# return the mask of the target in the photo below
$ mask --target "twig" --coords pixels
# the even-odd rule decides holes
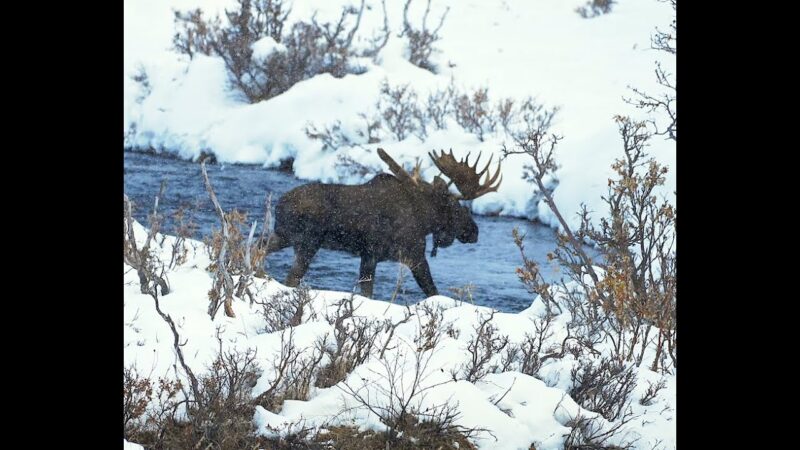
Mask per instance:
[[[494,405],[498,405],[500,401],[502,401],[504,397],[508,394],[513,387],[517,378],[515,376],[510,386],[509,387],[501,397],[497,400],[493,402]]]
[[[201,169],[207,191],[218,215],[222,223],[222,234],[223,232],[222,246],[218,255],[217,268],[217,278],[222,281],[225,292],[225,298],[224,302],[225,308],[225,312],[228,317],[236,317],[232,309],[233,291],[233,282],[231,277],[226,268],[225,259],[229,237],[229,232],[228,223],[224,211],[218,201],[210,182],[205,165],[205,160],[201,164]],[[210,305],[209,312],[212,318],[216,315],[219,305]]]

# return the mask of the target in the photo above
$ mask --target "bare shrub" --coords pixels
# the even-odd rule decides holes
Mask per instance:
[[[661,135],[665,135],[670,139],[677,140],[677,112],[675,103],[676,97],[676,86],[673,80],[673,74],[667,72],[662,68],[661,63],[657,62],[655,72],[658,84],[666,89],[665,92],[659,95],[651,95],[637,88],[630,88],[637,97],[634,99],[625,99],[628,103],[633,105],[650,113],[661,110],[667,114],[669,118],[669,122],[663,129],[659,130],[656,120],[650,120],[650,122],[656,129],[654,134]]]
[[[448,88],[431,93],[424,105],[420,105],[417,92],[408,84],[392,86],[385,79],[380,86],[380,95],[375,105],[374,113],[360,113],[364,126],[346,131],[339,120],[329,125],[320,127],[314,124],[307,124],[305,131],[308,138],[322,142],[322,151],[357,146],[368,150],[367,145],[382,141],[382,131],[400,142],[412,134],[422,139],[426,137],[431,123],[438,129],[444,129],[446,116],[453,113],[451,104],[456,91],[452,83]],[[341,165],[348,166],[346,161]]]
[[[329,356],[330,362],[319,371],[315,386],[325,388],[330,387],[345,379],[348,374],[359,365],[363,364],[370,356],[376,341],[383,329],[384,324],[355,314],[358,307],[353,304],[354,295],[340,299],[335,305],[336,309],[333,314],[327,316],[327,320],[334,328],[334,341],[335,347],[321,346],[323,351]]]
[[[198,8],[197,9],[184,12],[178,11],[174,11],[174,21],[177,31],[173,37],[173,45],[175,50],[192,58],[197,54],[211,55],[213,51],[213,41],[219,29],[219,18],[210,19],[208,22],[203,17],[203,13],[202,9]]]
[[[537,377],[542,364],[549,359],[563,357],[565,352],[565,345],[559,348],[553,344],[547,344],[554,333],[551,328],[554,316],[548,316],[543,319],[533,319],[535,334],[526,333],[522,342],[515,344],[510,344],[506,346],[504,355],[501,360],[501,367],[500,372],[515,370],[528,375]]]
[[[446,129],[446,117],[452,117],[467,131],[476,135],[482,142],[487,134],[496,132],[500,126],[509,135],[535,129],[548,128],[559,108],[547,108],[530,96],[518,101],[510,98],[498,99],[492,107],[488,87],[479,88],[471,92],[459,92],[452,79],[446,88],[430,93],[421,109],[422,113],[421,128],[427,133],[426,128],[429,124],[438,129]]]
[[[666,387],[666,378],[662,378],[656,383],[648,382],[648,388],[642,396],[639,401],[640,404],[644,406],[650,406],[655,398],[657,397],[660,391]]]
[[[123,374],[123,425],[125,437],[128,438],[139,433],[142,426],[140,419],[145,415],[148,405],[152,399],[153,395],[153,386],[149,379],[140,377],[135,367],[131,366],[125,368]]]
[[[457,91],[455,87],[452,77],[450,83],[446,88],[429,93],[424,106],[425,122],[430,123],[437,129],[446,129],[446,118],[454,113],[454,100],[457,95]]]
[[[620,362],[642,363],[648,347],[656,350],[650,369],[670,372],[675,363],[675,266],[674,240],[675,208],[666,201],[654,195],[654,190],[664,183],[665,168],[646,155],[644,149],[650,136],[645,124],[622,117],[616,117],[623,144],[624,159],[618,159],[612,167],[619,178],[609,180],[609,193],[603,198],[609,209],[609,217],[601,219],[599,228],[592,225],[585,206],[580,214],[580,228],[574,233],[560,213],[543,181],[557,168],[553,152],[560,137],[547,134],[543,128],[515,136],[517,150],[504,149],[505,154],[522,153],[530,155],[534,162],[529,168],[531,181],[535,183],[564,230],[559,236],[557,249],[549,257],[559,262],[574,283],[574,288],[561,283],[561,291],[565,297],[561,303],[569,309],[573,318],[574,340],[590,352],[597,353],[593,346],[602,341],[611,343],[613,358]],[[541,295],[546,306],[554,304],[549,285],[542,280],[535,263],[525,262],[526,266],[518,272],[523,280]],[[592,261],[581,247],[587,241],[599,245],[603,261]],[[601,278],[596,271],[595,266],[602,266],[605,275]]]
[[[442,306],[425,303],[417,306],[416,316],[418,323],[418,329],[419,331],[415,337],[414,341],[419,352],[433,350],[445,334],[444,317],[444,309]]]
[[[286,85],[293,77],[295,82],[300,81],[302,68],[293,66],[282,56],[282,52],[275,52],[263,59],[254,57],[252,48],[255,43],[266,37],[270,37],[278,43],[282,43],[283,37],[275,30],[282,30],[288,13],[277,12],[277,14],[261,15],[253,8],[254,3],[249,0],[237,0],[239,8],[231,11],[225,10],[228,26],[220,27],[212,39],[213,52],[224,60],[232,85],[252,103],[270,98],[283,92],[294,83]],[[287,43],[296,42],[295,29],[300,23],[293,28]],[[283,6],[282,2],[274,4],[273,9],[281,10]],[[313,42],[318,35],[313,34],[306,38]],[[263,16],[263,22],[258,19]],[[257,0],[255,4],[262,3]]]
[[[160,304],[159,283],[152,274],[144,274],[148,282],[145,286],[146,292],[154,301],[155,310],[169,327],[173,337],[173,349],[176,355],[175,371],[178,375],[178,363],[188,381],[188,389],[178,380],[160,379],[158,389],[153,388],[149,382],[141,381],[132,369],[123,373],[124,385],[126,438],[153,448],[209,448],[228,449],[251,448],[259,441],[252,421],[255,405],[251,392],[262,372],[256,361],[255,351],[224,351],[219,328],[217,334],[219,349],[217,356],[203,376],[199,378],[186,361],[183,351],[184,344],[172,316],[162,311]],[[142,406],[148,399],[152,399],[145,415],[144,426],[141,426]],[[297,388],[297,377],[288,376],[289,382]],[[290,338],[289,351],[297,355]],[[152,270],[151,266],[145,266],[145,270]],[[283,395],[290,391],[284,388]]]
[[[497,101],[495,109],[497,117],[497,122],[508,132],[510,132],[510,127],[515,117],[514,110],[514,100],[509,98]]]
[[[362,450],[384,450],[388,448],[400,450],[432,449],[447,450],[465,449],[470,450],[477,449],[460,430],[451,426],[452,420],[444,413],[445,418],[427,421],[415,421],[407,427],[401,438],[391,440],[386,433],[369,430],[360,430],[354,427],[342,426],[327,427],[324,433],[317,434],[314,438],[314,442],[318,442],[328,448]]]
[[[417,93],[407,84],[393,87],[389,85],[388,81],[384,80],[381,86],[381,96],[378,102],[377,108],[379,111],[386,129],[399,141],[401,141],[411,134],[419,131],[424,134],[424,121],[422,112],[417,105]]]
[[[255,303],[262,307],[262,316],[265,320],[264,333],[270,333],[301,325],[305,316],[312,320],[316,318],[316,313],[313,309],[312,303],[314,299],[311,295],[310,290],[307,285],[302,284],[296,288],[274,294],[269,300],[265,301],[255,300]]]
[[[325,355],[323,349],[325,345],[324,341],[314,347],[302,350],[299,357],[296,362],[288,367],[282,394],[273,404],[280,405],[287,400],[298,400],[305,401],[309,400],[312,387],[321,369],[320,364]],[[277,412],[276,408],[273,412]]]
[[[399,326],[409,322],[413,315],[409,307],[407,306],[403,318],[395,322],[388,318],[383,321],[384,328],[383,331],[386,335],[384,339],[384,343],[380,351],[377,356],[380,359],[384,358],[384,355],[387,350],[393,350],[397,347],[389,347],[396,330]]]
[[[417,92],[408,84],[393,86],[385,79],[381,85],[379,98],[375,105],[375,113],[360,113],[364,126],[346,130],[339,120],[325,126],[320,126],[310,123],[306,126],[305,133],[311,139],[321,141],[323,151],[334,151],[342,147],[359,147],[369,151],[368,145],[380,142],[383,137],[390,137],[400,141],[414,135],[423,140],[427,137],[430,129],[440,130],[447,128],[447,120],[452,117],[465,131],[475,134],[482,142],[488,134],[498,131],[500,126],[508,135],[549,126],[559,108],[546,108],[530,96],[518,102],[508,98],[499,100],[492,106],[487,87],[480,88],[471,93],[461,93],[451,79],[449,86],[431,92],[422,100]],[[343,155],[337,165],[341,166],[344,172],[352,174],[364,174],[375,172]]]
[[[665,71],[660,62],[656,62],[655,74],[658,84],[665,89],[663,93],[654,95],[629,86],[635,95],[635,98],[624,98],[626,102],[649,113],[660,111],[669,117],[667,125],[661,126],[654,120],[648,121],[655,129],[654,135],[662,135],[673,140],[677,139],[676,85],[674,79],[674,75]],[[656,33],[651,36],[651,48],[673,55],[676,55],[676,20],[673,16],[669,31],[662,31],[656,28]],[[676,8],[676,0],[659,0],[671,3],[674,12]]]
[[[341,77],[349,73],[359,73],[364,70],[351,64],[352,56],[375,56],[386,43],[387,30],[384,37],[373,39],[372,47],[359,51],[354,48],[353,42],[360,25],[365,4],[362,0],[359,7],[345,6],[335,23],[319,23],[314,15],[309,22],[299,21],[286,30],[289,9],[284,1],[276,0],[237,0],[237,8],[225,11],[225,20],[218,18],[204,20],[200,9],[184,13],[175,11],[175,19],[178,32],[172,41],[176,50],[191,57],[198,53],[219,56],[224,62],[232,86],[252,103],[266,100],[282,93],[298,82],[322,73],[328,73],[336,77]],[[253,44],[267,37],[283,47],[263,57],[253,54]]]
[[[341,121],[337,120],[332,124],[319,129],[313,124],[309,123],[306,127],[305,131],[307,138],[314,140],[318,140],[323,144],[322,151],[336,150],[340,147],[348,147],[353,145],[353,143],[346,133],[342,129]]]
[[[388,42],[390,35],[390,31],[388,23],[388,16],[386,6],[386,0],[381,0],[383,16],[383,21],[382,28],[370,38],[368,38],[370,45],[365,49],[360,52],[360,56],[371,58],[375,60],[380,52]]]
[[[196,398],[188,404],[187,415],[192,423],[194,447],[212,444],[213,448],[241,448],[245,445],[253,445],[255,430],[252,420],[255,409],[252,400],[251,392],[262,372],[256,360],[256,352],[250,349],[243,351],[223,351],[221,339],[219,354],[208,368],[207,374],[200,379],[200,398]]]
[[[218,329],[219,353],[205,375],[198,378],[186,361],[182,350],[183,344],[173,319],[161,310],[156,282],[148,285],[148,294],[153,298],[156,311],[170,328],[173,336],[173,348],[182,369],[189,381],[188,391],[179,381],[159,380],[158,403],[148,414],[146,422],[148,426],[132,439],[153,448],[243,448],[251,445],[255,438],[252,420],[254,409],[250,393],[261,372],[255,360],[255,352],[250,350],[244,352],[232,351],[224,352]],[[183,405],[183,414],[178,413]],[[182,392],[182,399],[177,395]]]
[[[528,258],[525,253],[525,243],[524,245],[525,234],[521,234],[516,226],[512,231],[512,236],[516,245],[520,251],[522,262],[522,267],[517,267],[516,272],[520,280],[531,294],[538,295],[546,310],[546,317],[551,318],[556,314],[556,309],[560,314],[561,310],[560,304],[555,300],[550,284],[545,279],[537,262]]]
[[[364,378],[362,386],[357,387],[347,382],[336,385],[346,394],[354,399],[358,407],[363,407],[375,414],[388,429],[384,436],[387,448],[406,448],[410,444],[419,449],[417,439],[423,439],[427,442],[450,441],[458,441],[460,437],[467,438],[485,430],[474,428],[466,428],[454,423],[459,416],[456,404],[444,403],[421,408],[429,390],[448,382],[427,383],[433,371],[427,370],[435,351],[415,351],[409,344],[407,349],[398,350],[396,357],[380,359],[381,369],[369,371],[376,377],[376,382],[368,382]],[[376,389],[380,397],[385,397],[387,401],[380,401],[371,396],[367,390],[371,388]],[[411,377],[403,375],[409,364],[413,364]],[[459,448],[450,444],[447,448]]]
[[[530,97],[527,97],[520,103],[516,113],[521,121],[522,125],[522,130],[506,130],[512,135],[518,131],[523,131],[527,132],[535,130],[545,130],[549,129],[555,116],[560,109],[558,106],[550,108]]]
[[[265,443],[260,445],[258,449],[281,450],[326,450],[330,448],[316,442],[319,432],[318,427],[312,425],[308,425],[306,420],[302,418],[280,427],[276,427],[266,424],[265,429],[271,432],[275,437],[264,439]]]
[[[272,205],[272,199],[273,193],[269,192],[265,197],[264,208],[265,214],[261,233],[259,236],[257,243],[258,248],[268,249],[272,236],[271,231],[273,228]],[[268,275],[264,272],[263,267],[268,265],[265,254],[263,259],[255,268],[255,276],[264,277],[265,279]]]
[[[615,0],[588,0],[586,4],[575,9],[576,12],[584,19],[597,17],[601,15],[610,13],[612,10],[612,5],[616,3]]]
[[[469,360],[452,373],[453,380],[463,379],[471,383],[481,380],[489,373],[498,373],[500,366],[491,363],[494,355],[499,355],[509,343],[508,335],[502,335],[498,333],[498,328],[491,323],[497,311],[492,310],[488,315],[479,314],[477,323],[474,329],[474,333],[466,348],[469,354]]]
[[[653,325],[657,328],[654,357],[651,370],[668,370],[675,362],[675,309],[676,281],[674,243],[675,209],[666,199],[660,199],[653,193],[654,189],[664,183],[667,170],[643,151],[650,136],[643,123],[618,116],[617,121],[624,146],[625,158],[619,160],[612,166],[619,178],[609,182],[609,193],[604,198],[609,207],[609,218],[602,218],[599,228],[595,228],[585,219],[582,232],[604,249],[606,277],[595,286],[595,298],[601,300],[604,310],[611,312],[615,320],[609,322],[611,330],[620,337],[614,340],[615,353],[623,360],[641,364]]]
[[[308,400],[313,381],[324,354],[315,347],[311,349],[298,349],[294,342],[294,328],[289,328],[281,331],[281,342],[279,354],[274,357],[272,363],[272,378],[266,390],[253,401],[271,412],[277,412],[285,400]]]
[[[187,243],[187,239],[191,239],[195,233],[198,227],[194,220],[193,213],[194,211],[185,205],[180,205],[172,215],[173,231],[175,238],[170,254],[170,261],[168,265],[168,269],[172,269],[186,263],[188,259],[188,253],[189,247]]]
[[[266,247],[254,244],[254,235],[257,221],[253,222],[246,240],[241,232],[241,227],[246,223],[246,214],[234,210],[226,214],[221,206],[211,185],[206,169],[205,162],[201,162],[201,170],[207,191],[222,225],[221,230],[213,230],[210,238],[206,240],[207,249],[211,260],[208,270],[214,273],[214,280],[212,288],[209,292],[209,315],[213,318],[222,304],[225,308],[225,314],[229,317],[235,317],[232,307],[233,296],[242,297],[245,293],[254,303],[254,296],[250,288],[253,275],[263,276],[263,261],[266,256]],[[239,276],[239,282],[234,287],[233,276]]]
[[[548,129],[550,126],[555,115],[559,109],[558,107],[548,108],[530,96],[518,101],[508,98],[497,100],[495,108],[491,112],[494,116],[493,120],[496,125],[500,125],[506,133],[512,136],[519,133],[539,129]]]
[[[633,366],[627,366],[608,358],[601,358],[598,362],[597,358],[583,358],[570,372],[572,387],[569,392],[570,396],[583,407],[589,410],[600,414],[609,421],[625,418],[631,414],[630,403],[631,394],[636,386],[636,374]]]
[[[321,151],[335,151],[342,147],[359,147],[368,151],[367,145],[380,142],[380,132],[383,128],[381,115],[369,116],[365,113],[358,113],[363,120],[363,128],[357,128],[345,131],[340,120],[336,120],[331,124],[320,128],[311,122],[307,124],[305,130],[306,136],[310,139],[320,141],[322,145]],[[339,155],[337,165],[347,168],[352,168],[356,172],[374,172],[374,169],[369,169],[345,155]]]
[[[166,276],[167,267],[149,247],[160,228],[163,218],[158,212],[159,201],[167,184],[163,181],[155,199],[153,212],[149,217],[150,228],[142,248],[138,248],[133,229],[132,204],[127,195],[124,193],[124,234],[123,243],[124,247],[123,254],[124,262],[136,270],[140,284],[140,292],[147,295],[152,288],[150,283],[155,283],[161,291],[161,295],[167,295],[170,291],[168,280]]]
[[[400,37],[406,36],[408,38],[407,57],[408,61],[417,66],[435,73],[437,72],[436,67],[430,60],[431,55],[436,50],[434,47],[435,42],[441,39],[439,33],[449,10],[448,6],[442,15],[437,26],[432,29],[428,28],[427,20],[430,12],[431,0],[427,0],[427,5],[422,17],[420,27],[416,28],[411,23],[408,17],[408,12],[413,0],[406,0],[403,12],[403,30],[399,36]]]
[[[668,370],[674,363],[674,288],[674,253],[673,249],[674,210],[667,202],[658,202],[651,190],[663,182],[664,170],[651,159],[645,164],[642,151],[647,135],[643,133],[643,125],[620,119],[621,132],[625,146],[626,159],[614,164],[621,180],[610,180],[610,195],[605,198],[610,207],[611,219],[602,219],[600,229],[595,229],[589,222],[588,213],[584,210],[581,216],[581,227],[575,236],[567,227],[559,242],[559,248],[552,256],[561,262],[578,286],[575,290],[562,287],[567,296],[565,303],[576,320],[575,328],[583,337],[582,342],[597,342],[608,339],[612,344],[613,354],[618,361],[634,361],[637,365],[642,363],[646,348],[655,340],[656,355],[650,368]],[[605,260],[605,276],[601,281],[594,271],[593,264],[579,247],[578,240],[588,239],[600,244]],[[584,273],[593,279],[591,283],[585,282]],[[657,333],[655,337],[651,335],[654,325]],[[640,169],[644,166],[648,167],[644,175]]]
[[[150,448],[203,448],[232,449],[252,447],[258,440],[252,420],[255,409],[250,393],[261,371],[255,361],[255,351],[243,352],[233,351],[221,352],[209,367],[209,372],[198,380],[198,398],[194,393],[184,391],[180,382],[161,379],[155,393],[158,400],[147,412],[146,426],[136,429],[134,433],[126,434],[126,438]],[[179,406],[184,406],[183,413],[179,413]],[[178,395],[183,391],[183,399]]]
[[[140,443],[151,448],[169,448],[167,443],[175,440],[175,435],[181,435],[185,426],[185,420],[182,420],[178,414],[178,408],[187,403],[182,398],[181,394],[183,387],[179,381],[160,378],[156,384],[145,378],[140,378],[134,374],[137,387],[147,386],[146,397],[141,397],[142,402],[137,406],[143,406],[140,417],[132,422],[128,422],[125,428],[125,438],[130,441]],[[128,390],[126,385],[126,396]],[[147,403],[143,403],[146,398]]]
[[[674,16],[671,22],[669,31],[662,31],[657,28],[655,35],[651,36],[651,40],[652,48],[657,50],[664,51],[671,54],[676,54],[676,20]],[[669,2],[674,12],[676,11],[676,4],[677,0],[658,0],[662,2]]]
[[[466,130],[474,134],[483,142],[485,135],[496,130],[497,122],[497,118],[493,113],[489,103],[488,88],[477,88],[472,94],[466,93],[458,95],[454,100],[455,118],[458,123]]]
[[[620,422],[610,426],[604,426],[598,418],[590,418],[579,414],[570,420],[566,425],[571,428],[571,432],[566,438],[563,445],[563,450],[626,450],[633,447],[634,441],[626,440],[621,430],[624,423]],[[621,444],[614,444],[613,441],[621,441]]]
[[[475,289],[475,285],[471,283],[467,283],[467,284],[461,287],[451,287],[447,290],[454,295],[451,296],[461,304],[466,301],[467,302],[474,305],[474,300],[473,293]]]
[[[382,129],[380,117],[376,116],[369,117],[364,113],[359,113],[359,115],[365,122],[363,130],[357,130],[356,133],[360,138],[368,144],[372,144],[380,142],[378,131]]]
[[[252,23],[254,34],[268,36],[276,41],[280,41],[287,17],[291,11],[291,7],[286,5],[284,0],[256,0],[252,2],[255,14],[255,18]]]

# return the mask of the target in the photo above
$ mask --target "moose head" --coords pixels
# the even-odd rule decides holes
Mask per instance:
[[[409,183],[418,190],[434,204],[433,213],[435,218],[436,228],[433,233],[433,247],[431,256],[436,256],[437,247],[450,247],[456,238],[463,243],[475,243],[478,239],[478,228],[472,217],[470,208],[461,204],[460,201],[469,201],[491,192],[497,191],[502,180],[499,164],[493,176],[488,173],[493,155],[480,173],[477,169],[481,156],[480,152],[471,167],[469,163],[470,152],[461,161],[457,161],[451,149],[449,153],[428,152],[430,158],[443,175],[451,180],[448,184],[439,175],[435,176],[432,183],[421,182],[419,162],[411,176],[386,153],[384,149],[378,148],[378,155],[388,165],[391,172],[402,182]],[[449,186],[454,183],[460,194],[454,194],[449,191]],[[486,174],[486,178],[482,184],[480,178]]]
[[[411,175],[391,158],[385,150],[378,148],[378,155],[388,166],[393,175],[382,174],[361,185],[351,186],[332,184],[308,184],[294,189],[283,196],[276,207],[276,228],[269,241],[269,252],[292,245],[295,250],[295,261],[287,277],[286,284],[295,287],[307,270],[311,260],[320,247],[346,251],[361,258],[359,282],[363,296],[372,296],[375,269],[378,262],[389,260],[400,261],[408,266],[421,289],[429,296],[438,294],[425,257],[426,235],[433,234],[432,256],[436,255],[437,248],[451,246],[456,239],[463,243],[476,243],[478,238],[478,228],[468,208],[460,203],[496,191],[502,181],[499,164],[493,175],[488,173],[492,158],[481,171],[477,171],[480,153],[472,166],[468,156],[458,161],[452,152],[428,153],[432,160],[441,173],[430,182],[422,181],[419,162]],[[449,189],[454,183],[459,193],[451,193]]]

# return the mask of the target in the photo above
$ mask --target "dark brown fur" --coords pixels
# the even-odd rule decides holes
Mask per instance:
[[[427,296],[437,295],[438,291],[432,279],[425,255],[427,235],[433,233],[435,246],[448,247],[456,238],[463,243],[477,243],[478,228],[471,216],[469,209],[459,204],[457,197],[449,193],[447,183],[437,176],[433,182],[402,180],[390,174],[381,174],[361,185],[320,184],[316,183],[297,187],[283,196],[276,205],[276,223],[274,232],[270,238],[268,252],[291,246],[295,249],[295,260],[286,280],[287,286],[297,286],[319,248],[346,251],[361,258],[360,270],[361,292],[368,297],[372,296],[375,271],[378,262],[389,260],[400,261],[409,267],[417,283]]]

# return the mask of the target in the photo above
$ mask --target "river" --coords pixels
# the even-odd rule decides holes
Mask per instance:
[[[535,296],[519,281],[515,271],[521,264],[520,252],[512,240],[512,231],[516,226],[525,236],[526,255],[541,264],[543,274],[548,281],[557,281],[561,276],[559,268],[545,257],[556,247],[556,232],[549,227],[526,220],[514,218],[474,215],[479,231],[479,241],[475,244],[463,244],[457,241],[451,247],[438,249],[438,257],[427,256],[433,278],[441,294],[459,298],[458,294],[450,290],[470,286],[471,298],[465,294],[462,299],[507,312],[517,312],[530,306]],[[141,153],[124,152],[124,191],[134,203],[134,218],[145,225],[162,180],[167,180],[167,187],[159,207],[160,212],[170,213],[182,205],[189,207],[198,226],[194,238],[199,239],[210,234],[212,227],[219,228],[219,220],[205,190],[199,164],[168,157]],[[207,168],[212,185],[223,208],[228,211],[234,208],[248,212],[248,223],[258,218],[260,234],[267,192],[273,193],[273,208],[281,195],[305,182],[287,173],[264,168],[258,165],[210,164]],[[343,252],[320,249],[305,277],[306,284],[315,289],[351,291],[358,277],[359,258]],[[383,262],[377,268],[374,299],[390,299],[398,277],[399,263]],[[267,272],[280,281],[284,280],[293,261],[293,249],[288,248],[267,256]],[[425,297],[407,270],[397,302],[416,302]],[[169,234],[174,227],[169,216],[161,230]],[[428,255],[431,247],[431,239],[429,235]],[[597,254],[589,249],[593,257]]]

